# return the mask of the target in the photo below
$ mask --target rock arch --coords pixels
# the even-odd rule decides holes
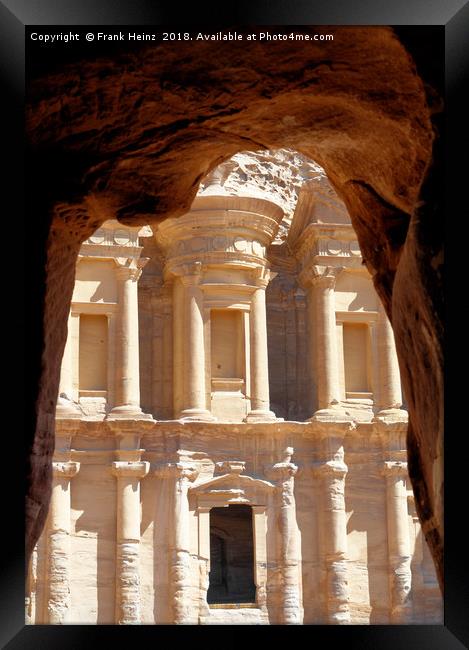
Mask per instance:
[[[181,43],[179,48],[147,47],[124,49],[112,58],[76,60],[30,79],[27,108],[30,234],[33,242],[30,317],[32,347],[31,395],[26,534],[28,556],[44,524],[49,502],[51,456],[54,444],[54,416],[69,304],[73,287],[75,260],[81,243],[106,219],[115,218],[130,225],[142,225],[181,215],[189,208],[202,177],[238,151],[291,147],[320,164],[349,211],[369,270],[392,323],[410,415],[408,439],[409,465],[419,515],[442,582],[443,517],[442,512],[442,315],[441,288],[442,248],[438,233],[441,146],[436,134],[439,107],[434,91],[425,86],[412,59],[391,27],[355,28],[336,28],[336,40],[299,48],[293,41],[280,41],[267,49],[258,43]]]

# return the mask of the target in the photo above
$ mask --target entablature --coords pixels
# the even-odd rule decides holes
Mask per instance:
[[[160,224],[155,234],[156,241],[164,250],[167,258],[184,255],[200,255],[216,252],[227,252],[251,255],[258,257],[265,257],[265,247],[270,244],[277,231],[284,212],[276,205],[266,200],[249,197],[207,196],[196,198],[189,212],[178,218],[169,219]]]
[[[139,239],[152,236],[153,232],[150,226],[136,227],[131,227],[125,226],[116,220],[107,220],[86,240],[83,242],[82,247],[88,252],[93,250],[97,247],[112,247],[139,248]]]

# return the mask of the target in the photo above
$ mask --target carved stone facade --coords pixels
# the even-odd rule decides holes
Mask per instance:
[[[338,624],[441,623],[442,607],[433,566],[418,523],[407,473],[405,442],[407,416],[403,404],[392,330],[365,267],[345,208],[331,188],[322,170],[293,151],[238,154],[204,180],[189,213],[153,228],[128,228],[110,220],[83,244],[78,262],[57,406],[53,493],[48,522],[31,561],[26,602],[27,623],[212,624]]]

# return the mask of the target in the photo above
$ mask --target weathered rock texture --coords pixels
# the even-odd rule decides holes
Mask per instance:
[[[317,193],[321,182],[326,186],[330,186],[323,169],[313,161],[292,150],[279,150],[275,152],[261,151],[235,154],[229,161],[219,166],[204,178],[200,185],[198,195],[212,195],[221,191],[227,195],[242,197],[255,197],[273,201],[284,210],[284,217],[274,241],[279,244],[286,239],[296,206],[300,189],[308,181],[314,181],[315,192]]]
[[[365,266],[347,211],[322,171],[297,189],[301,154],[279,149],[270,153],[243,153],[214,169],[186,215],[166,220],[154,228],[128,228],[113,219],[105,222],[79,249],[67,336],[62,362],[56,420],[53,487],[48,522],[35,551],[26,600],[29,623],[257,623],[440,623],[441,609],[434,566],[430,568],[408,476],[405,443],[407,426],[392,328]],[[288,229],[283,209],[285,195],[298,195]],[[286,241],[275,240],[281,224],[286,227]],[[109,590],[115,594],[114,613],[108,608]],[[237,165],[241,157],[246,174],[244,183]]]
[[[303,44],[286,41],[265,46],[257,42],[227,43],[180,42],[176,48],[159,45],[121,53],[113,58],[74,62],[29,83],[28,109],[29,165],[35,181],[30,184],[32,232],[38,252],[33,258],[41,265],[32,282],[35,300],[30,322],[37,346],[31,377],[37,385],[29,446],[27,508],[27,550],[28,558],[45,520],[49,499],[55,411],[61,358],[66,340],[67,309],[73,286],[74,262],[81,242],[106,219],[115,218],[130,225],[151,224],[183,214],[189,208],[202,178],[223,160],[240,151],[292,147],[321,165],[349,210],[366,263],[394,327],[410,417],[408,446],[410,471],[417,497],[416,506],[442,581],[442,509],[441,302],[440,291],[441,244],[434,224],[436,183],[430,177],[437,161],[430,156],[435,137],[429,96],[411,58],[390,28],[333,28],[335,41]],[[429,174],[422,198],[422,182],[426,169]],[[47,245],[47,264],[42,252]]]

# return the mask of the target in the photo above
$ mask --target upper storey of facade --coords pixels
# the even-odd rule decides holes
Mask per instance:
[[[379,413],[405,419],[392,331],[361,258],[360,250],[345,207],[330,185],[322,169],[293,151],[239,153],[207,175],[189,212],[152,228],[128,228],[109,220],[82,245],[78,261],[67,342],[62,369],[58,416],[98,419],[135,417],[185,421],[254,422],[316,419],[369,421]]]

